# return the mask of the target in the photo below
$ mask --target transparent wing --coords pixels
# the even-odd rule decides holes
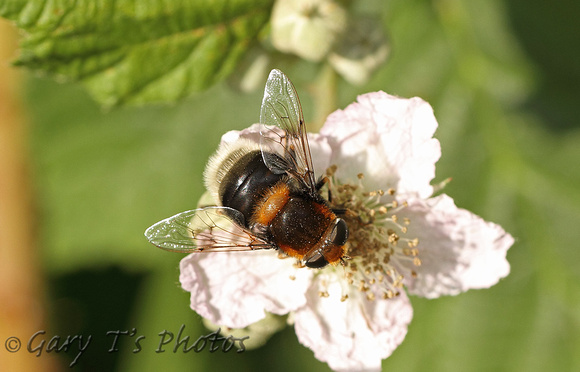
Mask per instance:
[[[265,164],[275,173],[287,173],[300,180],[314,193],[316,192],[316,182],[313,170],[311,155],[301,105],[296,90],[286,75],[279,70],[273,69],[267,80],[261,108],[260,121],[262,125],[261,132],[261,147]]]
[[[226,207],[207,207],[183,212],[154,224],[146,230],[145,235],[150,242],[158,247],[166,250],[186,253],[195,252],[244,251],[275,248],[272,244],[265,241],[243,228],[244,217],[239,211]]]

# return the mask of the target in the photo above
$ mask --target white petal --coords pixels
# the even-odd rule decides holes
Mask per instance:
[[[339,110],[330,115],[320,133],[327,137],[333,152],[331,161],[338,166],[337,177],[343,182],[356,181],[356,174],[364,173],[366,185],[369,189],[385,189],[392,187],[396,189],[399,195],[404,197],[417,193],[422,197],[429,197],[432,193],[430,182],[435,176],[435,164],[440,156],[440,146],[438,141],[432,137],[438,125],[429,104],[419,98],[404,99],[389,95],[383,92],[376,92],[358,96],[358,102],[349,105],[345,110]]]
[[[419,238],[419,257],[422,263],[420,267],[408,266],[417,272],[417,278],[412,278],[408,270],[402,270],[409,293],[432,298],[442,295],[454,295],[469,289],[487,288],[495,284],[509,273],[510,267],[506,257],[507,251],[515,240],[498,225],[486,221],[471,212],[456,207],[452,199],[445,194],[428,200],[417,200],[409,201],[409,206],[399,215],[412,219],[406,236]]]
[[[315,175],[317,178],[325,174],[326,171],[329,166],[332,165],[331,161],[331,157],[332,149],[328,143],[328,139],[322,135],[316,134],[309,134],[309,146],[311,151],[311,155],[315,173]]]
[[[260,124],[254,124],[249,127],[240,131],[233,130],[225,133],[222,137],[220,141],[227,143],[232,143],[236,141],[241,138],[243,138],[254,142],[258,144],[260,143]]]
[[[319,286],[325,280],[323,276],[318,276],[307,294],[307,304],[295,312],[295,328],[297,336],[300,342],[314,351],[316,358],[327,363],[334,371],[365,371],[381,369],[381,361],[389,356],[403,340],[407,332],[407,327],[412,318],[412,308],[408,299],[404,293],[394,299],[368,301],[361,292],[353,291],[346,301],[341,302],[341,285],[337,281],[330,283],[325,283],[323,288]],[[326,297],[318,296],[320,288],[326,290],[330,296]]]
[[[214,323],[232,328],[242,328],[264,318],[266,312],[283,315],[305,304],[305,293],[311,281],[312,270],[297,269],[293,267],[293,259],[279,259],[275,251],[256,252],[208,253],[193,253],[183,259],[180,265],[180,281],[183,288],[191,293],[191,308]]]

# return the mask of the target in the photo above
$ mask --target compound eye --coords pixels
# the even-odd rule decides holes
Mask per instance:
[[[328,262],[324,256],[319,252],[318,252],[304,262],[305,266],[311,268],[321,268],[329,264],[328,263]]]
[[[330,241],[334,244],[338,246],[342,246],[342,245],[346,244],[348,238],[349,232],[348,227],[346,223],[343,219],[338,218],[332,231],[330,235]]]

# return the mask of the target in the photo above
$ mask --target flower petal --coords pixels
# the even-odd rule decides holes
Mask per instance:
[[[383,92],[376,92],[358,96],[358,102],[349,105],[345,110],[339,110],[330,115],[320,133],[327,137],[333,152],[331,163],[338,165],[337,177],[343,182],[356,181],[355,176],[362,172],[365,176],[365,183],[369,189],[380,189],[395,188],[400,196],[417,194],[422,197],[429,197],[432,193],[431,181],[435,174],[435,164],[441,154],[439,141],[432,137],[438,125],[430,105],[419,98],[404,99],[389,95]]]
[[[409,264],[402,271],[405,276],[405,283],[410,294],[433,298],[442,295],[454,295],[469,289],[487,288],[495,284],[502,278],[508,275],[510,268],[506,255],[514,240],[512,236],[504,231],[500,226],[486,221],[469,211],[456,207],[452,199],[447,194],[426,200],[417,200],[409,201],[409,206],[400,212],[400,216],[410,218],[411,222],[406,236],[419,238],[418,250],[422,266],[416,267]],[[414,270],[417,274],[416,278],[411,277],[410,270]]]
[[[232,143],[242,138],[252,141],[258,144],[260,143],[260,124],[254,124],[240,131],[234,130],[227,132],[222,136],[221,141],[223,143]]]
[[[296,311],[294,316],[296,333],[300,342],[314,351],[316,358],[329,364],[332,369],[338,371],[364,371],[381,369],[381,361],[389,356],[403,340],[407,332],[407,327],[412,318],[412,306],[404,293],[393,299],[368,301],[361,292],[351,291],[347,300],[341,301],[341,286],[338,277],[332,282],[325,282],[331,275],[320,275],[315,277],[313,285],[307,293],[307,304]],[[320,288],[328,293],[329,297],[319,296]]]
[[[305,304],[305,294],[310,283],[312,270],[300,270],[293,267],[294,259],[279,259],[275,251],[254,251],[256,252],[206,253],[193,253],[183,259],[180,265],[180,281],[183,288],[191,293],[191,308],[214,323],[232,328],[243,328],[264,318],[266,312],[283,315]]]

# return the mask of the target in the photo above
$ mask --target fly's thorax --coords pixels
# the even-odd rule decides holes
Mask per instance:
[[[314,198],[303,195],[295,195],[290,197],[284,207],[271,222],[270,227],[270,232],[272,235],[272,239],[279,247],[287,255],[301,259],[311,256],[317,251],[321,253],[326,254],[331,247],[326,247],[328,238],[337,217],[325,203],[320,203]]]

